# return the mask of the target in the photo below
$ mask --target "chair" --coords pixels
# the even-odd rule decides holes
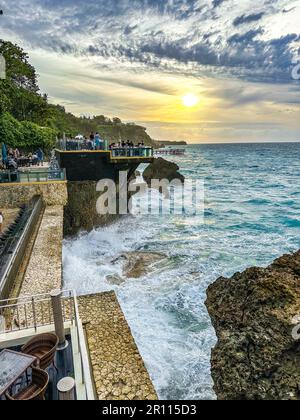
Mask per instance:
[[[21,352],[35,357],[38,359],[38,365],[40,369],[44,370],[53,364],[56,370],[57,370],[56,366],[54,361],[55,355],[59,341],[58,337],[55,334],[48,333],[44,334],[41,334],[35,337],[22,347]]]
[[[49,383],[49,377],[48,373],[42,370],[37,368],[32,368],[32,381],[30,385],[24,389],[20,391],[15,395],[11,395],[7,392],[5,395],[8,400],[45,400],[45,393]]]

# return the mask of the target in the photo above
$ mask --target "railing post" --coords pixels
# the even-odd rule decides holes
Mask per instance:
[[[37,330],[37,324],[36,315],[35,304],[34,297],[32,297],[32,306],[33,318],[35,333]]]
[[[66,377],[66,378],[61,379],[57,385],[57,387],[59,394],[59,400],[72,401],[76,400],[75,399],[75,381],[74,379],[70,377]]]
[[[63,293],[59,290],[53,290],[50,294],[51,298],[52,306],[54,321],[56,335],[57,335],[59,339],[59,343],[58,350],[63,350],[68,347],[68,343],[66,339],[65,340],[64,322],[63,315],[61,298]]]

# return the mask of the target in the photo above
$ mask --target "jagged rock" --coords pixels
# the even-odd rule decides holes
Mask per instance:
[[[143,174],[143,178],[148,185],[151,185],[151,180],[154,179],[163,180],[161,179],[166,179],[170,181],[177,179],[180,179],[183,183],[185,179],[183,175],[179,173],[179,166],[176,164],[166,160],[162,158],[156,158],[154,162],[147,167]]]
[[[123,264],[123,275],[128,278],[139,278],[151,272],[155,269],[157,264],[165,259],[166,255],[160,253],[152,252],[128,252],[123,254],[111,263],[115,264],[121,261]]]
[[[125,281],[123,278],[118,275],[108,275],[107,277],[106,275],[106,279],[108,283],[112,285],[116,285],[118,286],[122,285]]]
[[[242,273],[237,273],[230,279],[220,278],[208,288],[206,304],[218,337],[218,342],[212,353],[212,372],[215,392],[220,400],[254,400],[258,399],[267,400],[300,400],[300,340],[293,334],[293,330],[300,331],[295,326],[297,318],[300,314],[300,251],[293,255],[286,255],[278,259],[268,268],[251,268]]]

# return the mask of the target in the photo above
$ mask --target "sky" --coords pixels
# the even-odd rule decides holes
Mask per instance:
[[[19,43],[29,54],[30,60],[37,70],[42,93],[48,93],[50,102],[59,103],[77,115],[105,115],[144,125],[153,138],[164,140],[185,140],[192,143],[223,142],[239,142],[300,141],[300,70],[296,65],[300,58],[300,0],[84,0],[0,0],[0,8],[5,12],[0,18],[0,38]]]

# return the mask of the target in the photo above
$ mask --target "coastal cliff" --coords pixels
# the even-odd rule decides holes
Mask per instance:
[[[212,374],[214,382],[214,389],[219,400],[300,400],[300,342],[299,338],[300,322],[300,251],[292,255],[285,255],[266,268],[251,268],[242,273],[237,273],[230,279],[220,278],[208,288],[206,304],[218,337],[218,342],[212,353]]]
[[[120,216],[116,215],[98,215],[96,207],[97,201],[101,194],[96,189],[97,181],[84,181],[82,182],[68,182],[67,186],[68,188],[68,203],[64,211],[64,236],[66,237],[75,235],[80,231],[91,231],[95,227],[109,224],[116,220]]]

